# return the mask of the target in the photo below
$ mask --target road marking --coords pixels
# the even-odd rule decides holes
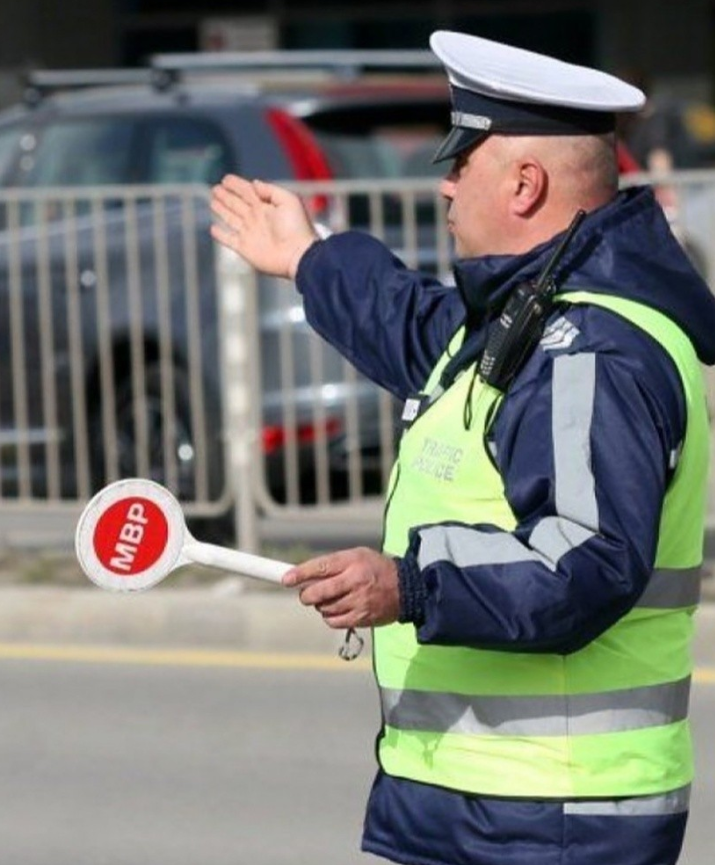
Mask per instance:
[[[145,665],[242,668],[249,669],[355,671],[366,671],[372,668],[370,656],[347,662],[335,656],[316,654],[259,652],[228,650],[131,648],[108,646],[50,645],[12,643],[0,643],[0,660],[26,660]],[[697,667],[693,674],[694,684],[715,685],[715,667]]]
[[[341,670],[365,671],[371,669],[369,657],[347,662],[335,656],[316,654],[258,652],[223,650],[130,648],[106,646],[50,645],[0,643],[0,660],[67,661],[71,662],[173,666],[216,667],[287,670]]]

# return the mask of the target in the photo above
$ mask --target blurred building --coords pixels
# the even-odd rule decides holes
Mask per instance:
[[[146,56],[158,51],[231,50],[256,48],[425,47],[429,33],[435,28],[462,29],[524,47],[545,51],[573,62],[591,63],[613,70],[640,68],[656,85],[701,98],[711,96],[714,71],[715,0],[681,0],[677,3],[656,3],[651,0],[422,0],[325,4],[309,0],[86,0],[82,3],[59,3],[55,0],[0,0],[0,105],[12,101],[19,95],[18,73],[29,67],[82,68],[140,65]]]

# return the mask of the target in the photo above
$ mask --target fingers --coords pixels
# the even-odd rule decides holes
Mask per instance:
[[[353,587],[353,582],[346,572],[351,560],[342,553],[335,553],[317,557],[307,561],[287,572],[282,581],[285,586],[299,588],[299,599],[304,606],[313,606],[322,614],[327,610],[339,609],[343,611],[350,609],[346,599]],[[340,604],[336,609],[335,603]]]
[[[248,202],[278,203],[293,197],[293,194],[279,186],[257,179],[250,180],[230,173],[222,179],[219,186],[235,196]]]
[[[283,577],[282,583],[289,587],[295,587],[307,582],[334,576],[342,572],[348,562],[346,555],[342,552],[322,555],[308,560],[290,569]]]
[[[210,206],[213,216],[218,220],[211,225],[210,232],[213,239],[240,255],[259,270],[265,270],[271,261],[279,261],[281,257],[277,249],[269,227],[266,223],[266,208],[270,208],[256,190],[253,183],[235,175],[227,175],[220,183],[213,187]]]
[[[235,175],[228,175],[212,189],[211,209],[218,222],[211,232],[214,239],[241,255],[250,265],[262,272],[289,279],[294,278],[303,254],[318,239],[299,197],[293,193],[278,186],[258,180],[249,181]]]
[[[245,222],[260,202],[248,183],[248,192],[244,193],[245,187],[241,186],[238,191],[234,192],[224,185],[217,185],[212,189],[211,210],[216,216],[228,225],[237,227]]]
[[[283,578],[283,585],[298,587],[301,604],[315,608],[329,626],[334,628],[353,627],[362,627],[395,621],[399,612],[399,593],[396,564],[393,560],[365,547],[319,556],[289,570]]]
[[[255,181],[250,181],[233,173],[225,176],[215,188],[231,194],[237,198],[248,202],[261,200],[255,187]]]
[[[216,214],[221,221],[212,223],[209,229],[212,238],[219,243],[242,255],[244,253],[245,235],[243,220],[232,214],[221,216],[217,213]]]
[[[214,240],[240,254],[240,244],[237,236],[235,232],[218,224],[213,224],[210,228],[210,234]]]
[[[323,615],[323,619],[326,625],[333,629],[344,630],[351,628],[369,627],[371,622],[360,620],[351,612],[348,613],[339,615]]]
[[[212,207],[229,213],[246,214],[259,205],[271,204],[277,206],[297,199],[296,195],[276,185],[256,179],[249,181],[236,175],[227,175],[212,190]]]
[[[280,186],[257,179],[254,179],[251,184],[255,195],[263,202],[279,206],[293,201],[298,200],[298,196]]]
[[[339,574],[322,580],[314,580],[307,583],[299,592],[300,601],[305,606],[314,608],[322,617],[326,624],[333,628],[342,628],[368,626],[370,622],[366,615],[364,605],[359,599],[360,589]]]

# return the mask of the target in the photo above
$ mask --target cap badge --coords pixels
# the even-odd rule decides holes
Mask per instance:
[[[458,111],[453,111],[451,114],[452,125],[457,127],[468,128],[484,131],[488,131],[492,125],[492,118],[481,115],[476,115]]]

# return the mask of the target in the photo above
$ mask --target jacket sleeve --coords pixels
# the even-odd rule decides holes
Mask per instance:
[[[306,318],[313,328],[351,362],[359,371],[397,396],[403,398],[420,389],[452,335],[464,317],[464,308],[458,292],[453,286],[444,286],[434,277],[409,269],[378,240],[360,232],[346,232],[315,243],[302,257],[296,278],[296,286],[303,296]]]
[[[403,602],[402,620],[414,620],[421,643],[471,646],[521,652],[571,652],[583,647],[627,613],[644,590],[655,560],[660,514],[673,458],[682,440],[685,427],[684,399],[678,373],[665,351],[631,328],[628,351],[613,347],[557,352],[536,351],[505,400],[492,430],[496,464],[504,481],[506,497],[518,521],[514,532],[505,532],[491,525],[438,524],[413,528],[408,552],[398,564]],[[590,311],[591,318],[610,314]]]

